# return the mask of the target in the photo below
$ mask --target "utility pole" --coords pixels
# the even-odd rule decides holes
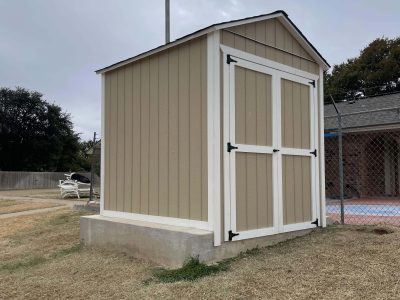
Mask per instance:
[[[170,41],[170,0],[165,0],[165,42],[167,45]]]

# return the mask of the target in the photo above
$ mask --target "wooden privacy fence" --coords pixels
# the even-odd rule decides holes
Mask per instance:
[[[60,179],[65,179],[65,174],[71,172],[29,172],[7,171],[0,171],[0,190],[10,190],[17,189],[15,190],[29,189],[40,189],[57,188]],[[94,185],[97,186],[100,184],[100,179],[98,175],[94,175]],[[89,178],[90,178],[90,172],[78,172],[81,174]]]

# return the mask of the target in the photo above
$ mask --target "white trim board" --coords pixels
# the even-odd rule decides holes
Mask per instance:
[[[220,180],[221,176],[220,165],[220,57],[219,42],[220,38],[219,31],[215,31],[207,35],[207,138],[208,172],[207,176],[208,180],[208,221],[214,232],[214,246],[218,246],[221,245],[221,189]]]
[[[103,216],[110,217],[127,219],[131,220],[140,221],[151,222],[160,224],[177,226],[182,227],[186,227],[193,228],[210,231],[212,230],[208,222],[194,220],[166,217],[150,215],[137,214],[133,213],[114,211],[107,210],[103,210],[101,214]]]
[[[259,56],[255,55],[227,46],[221,44],[220,47],[224,54],[229,54],[233,56],[244,60],[254,64],[259,64],[266,67],[274,69],[274,70],[288,73],[290,74],[282,74],[282,76],[290,80],[294,74],[295,75],[304,78],[308,80],[318,80],[319,76],[314,74],[291,67]]]
[[[105,181],[105,74],[102,74],[101,77],[101,151],[100,178],[100,214],[104,211]]]

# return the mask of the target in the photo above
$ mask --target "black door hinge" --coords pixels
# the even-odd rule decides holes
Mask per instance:
[[[233,237],[237,236],[240,234],[238,233],[233,233],[231,229],[229,232],[228,230],[229,237],[229,241],[232,241]]]
[[[319,226],[318,221],[319,221],[317,217],[316,220],[310,223],[317,226],[318,227]]]
[[[227,57],[226,63],[229,64],[232,62],[238,62],[230,57],[232,56],[228,54]]]
[[[316,149],[313,151],[309,153],[312,154],[316,157],[317,157],[317,149]]]
[[[308,83],[311,84],[315,89],[315,80],[311,81]]]
[[[238,149],[238,147],[234,146],[229,142],[227,144],[227,152],[231,152],[231,150]]]

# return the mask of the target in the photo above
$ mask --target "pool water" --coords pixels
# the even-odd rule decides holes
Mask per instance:
[[[392,205],[367,205],[345,205],[344,208],[345,214],[357,215],[380,216],[400,216],[400,206]],[[326,213],[340,213],[340,205],[331,206],[333,205],[326,205]]]

